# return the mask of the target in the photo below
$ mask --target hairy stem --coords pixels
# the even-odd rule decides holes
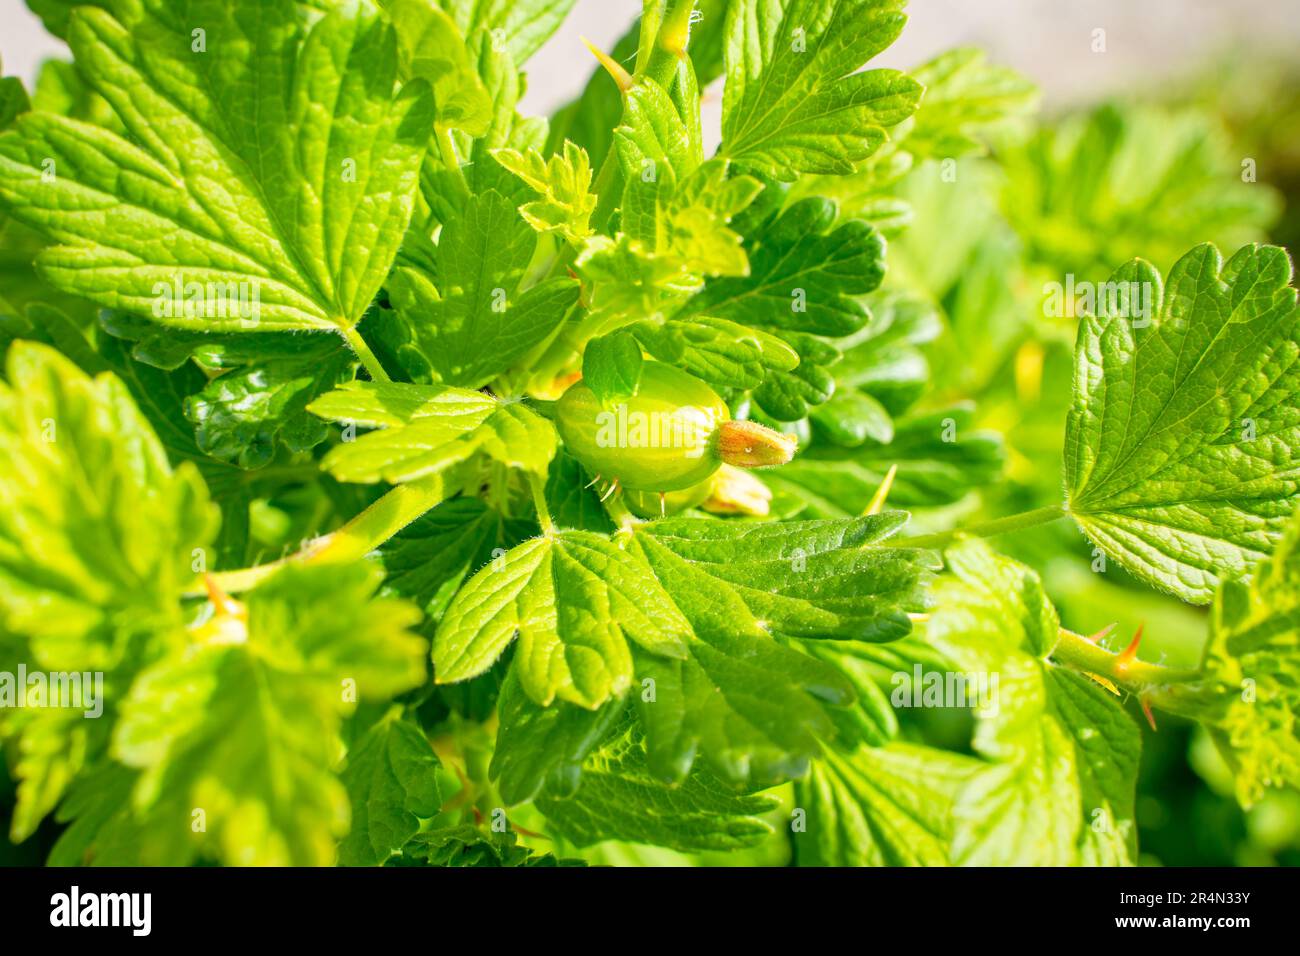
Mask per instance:
[[[549,535],[556,529],[545,498],[544,482],[541,476],[530,471],[527,476],[533,500],[537,513],[539,523],[543,533]]]
[[[348,327],[343,330],[344,337],[361,362],[373,380],[379,382],[390,382],[391,380],[378,359],[355,327]]]
[[[1083,636],[1062,628],[1051,656],[1055,661],[1075,669],[1107,678],[1118,686],[1136,692],[1155,686],[1193,682],[1204,676],[1197,670],[1178,669],[1141,661],[1121,653],[1113,653]]]
[[[622,492],[619,492],[603,503],[607,513],[621,529],[627,530],[639,523],[639,519],[634,516],[623,501]]]
[[[439,474],[396,486],[337,530],[316,540],[301,551],[286,558],[250,568],[218,572],[211,576],[219,588],[226,593],[236,593],[249,590],[287,564],[322,564],[358,560],[368,554],[445,498],[447,489],[443,476]],[[200,596],[207,592],[201,587],[186,592],[186,596]]]
[[[897,547],[940,549],[960,537],[991,537],[1055,521],[1067,515],[1065,509],[1058,504],[947,531],[895,540],[889,543]]]

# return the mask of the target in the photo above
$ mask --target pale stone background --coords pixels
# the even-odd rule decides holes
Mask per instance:
[[[1061,105],[1110,93],[1139,92],[1145,87],[1192,71],[1207,58],[1229,48],[1242,48],[1247,61],[1264,52],[1294,53],[1300,34],[1300,5],[1294,0],[911,0],[909,24],[900,40],[878,63],[906,69],[953,45],[972,44],[986,48],[994,59],[1022,70],[1043,88],[1047,105]],[[584,35],[609,48],[640,10],[640,0],[580,0],[563,28],[529,64],[530,84],[525,111],[544,114],[573,95],[583,84],[590,59],[578,36]],[[42,59],[65,54],[59,41],[48,36],[21,0],[0,0],[0,56],[6,73],[32,80]],[[1099,27],[1107,31],[1107,53],[1091,52],[1092,31]]]

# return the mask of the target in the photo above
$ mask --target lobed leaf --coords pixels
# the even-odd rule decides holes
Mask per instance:
[[[1203,245],[1186,254],[1170,271],[1167,288],[1154,268],[1138,260],[1120,269],[1111,279],[1119,293],[1096,315],[1084,318],[1078,334],[1073,404],[1066,427],[1065,468],[1069,510],[1079,525],[1107,554],[1145,582],[1195,604],[1209,603],[1220,580],[1244,575],[1279,542],[1300,488],[1300,403],[1295,399],[1300,391],[1300,317],[1287,253],[1276,247],[1246,246],[1225,263],[1213,246]]]

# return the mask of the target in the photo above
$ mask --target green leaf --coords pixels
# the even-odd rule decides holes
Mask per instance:
[[[389,294],[401,320],[413,330],[416,346],[442,383],[470,388],[481,388],[543,342],[560,326],[578,300],[579,284],[570,278],[554,278],[526,288],[521,284],[537,243],[537,235],[520,218],[513,204],[494,189],[468,199],[463,211],[444,225],[438,248],[438,274],[436,278],[413,268],[399,268],[388,286]]]
[[[876,399],[890,415],[901,415],[921,397],[931,379],[929,361],[920,347],[937,339],[944,328],[935,306],[917,296],[892,290],[879,290],[865,300],[872,318],[861,331],[836,343],[844,355],[833,370],[837,385],[841,390],[856,389]],[[979,311],[981,334],[986,342],[989,334],[983,311]],[[969,353],[962,353],[963,360],[969,361]]]
[[[857,447],[869,440],[886,445],[894,438],[894,424],[886,409],[873,397],[861,391],[847,390],[836,394],[825,403],[815,408],[811,415],[812,420],[833,444],[848,447]]]
[[[729,175],[728,163],[717,159],[703,162],[697,117],[698,106],[682,116],[669,93],[652,81],[635,84],[626,94],[623,122],[615,131],[614,141],[623,178],[620,225],[642,255],[676,265],[675,284],[694,288],[700,276],[746,276],[750,269],[738,234],[727,225],[761,192],[761,183],[752,177]]]
[[[1002,178],[1001,211],[1020,238],[1028,262],[1042,265],[1060,283],[1072,272],[1077,281],[1103,282],[1117,265],[1140,255],[1165,272],[1182,256],[1192,241],[1209,241],[1229,250],[1263,238],[1282,208],[1281,197],[1263,182],[1242,182],[1240,146],[1231,141],[1218,118],[1199,109],[1173,110],[1152,105],[1106,103],[1088,112],[1072,114],[1019,143],[998,151]],[[943,203],[952,203],[950,184],[942,184]]]
[[[24,706],[18,710],[8,703],[0,713],[0,739],[6,743],[8,768],[15,784],[15,799],[9,826],[9,840],[20,843],[36,832],[40,824],[59,804],[84,769],[104,748],[104,730],[92,725],[100,722],[87,719],[90,708],[74,709]],[[6,670],[7,681],[13,681],[19,664],[35,669],[36,665],[29,655],[15,658]],[[27,695],[28,688],[18,688],[17,693]]]
[[[180,623],[179,594],[193,580],[193,564],[215,533],[215,515],[202,482],[191,465],[173,470],[156,436],[118,379],[108,374],[91,379],[49,347],[20,341],[9,347],[5,383],[0,383],[0,480],[5,506],[0,512],[0,627],[25,636],[41,666],[55,670],[109,670],[139,651],[137,641],[171,641]]]
[[[804,504],[804,517],[842,517],[861,513],[871,501],[892,465],[898,467],[888,498],[894,504],[909,507],[934,506],[954,503],[971,491],[992,482],[1001,472],[1004,454],[1001,435],[973,427],[974,408],[967,404],[924,413],[914,413],[895,420],[893,439],[885,445],[870,439],[853,448],[817,442],[806,449],[790,464],[763,474],[764,482],[794,495]]]
[[[979,541],[969,541],[946,553],[954,577],[943,579],[935,597],[938,609],[926,627],[926,642],[941,652],[955,671],[977,681],[983,677],[989,692],[975,709],[976,727],[973,748],[987,762],[958,796],[954,807],[953,862],[965,865],[1127,865],[1136,855],[1134,792],[1142,738],[1118,699],[1085,676],[1059,668],[1045,660],[1057,641],[1060,623],[1036,573],[994,553]]]
[[[877,288],[883,277],[884,239],[867,223],[855,220],[838,223],[835,203],[815,197],[799,201],[748,230],[745,248],[751,272],[746,278],[714,277],[674,316],[677,322],[711,316],[755,329],[784,345],[764,350],[774,355],[795,353],[800,357],[796,365],[777,364],[763,372],[754,396],[767,414],[779,420],[791,421],[806,417],[809,407],[826,402],[834,392],[834,378],[828,368],[840,359],[840,351],[819,336],[843,336],[860,330],[870,315],[859,299]]]
[[[638,714],[646,734],[647,758],[653,773],[664,782],[683,781],[698,760],[734,787],[761,789],[806,774],[810,760],[821,752],[821,741],[831,736],[835,727],[824,705],[848,703],[853,691],[835,669],[764,636],[735,634],[696,617],[692,621],[697,637],[685,662],[637,654],[636,676],[654,695],[638,703]],[[712,583],[706,577],[692,581],[697,587]],[[668,584],[684,585],[688,579],[678,576]]]
[[[663,188],[668,194],[701,164],[703,157],[700,144],[694,140],[667,91],[656,83],[647,81],[635,84],[626,92],[623,121],[614,131],[614,143],[623,172],[627,180],[624,195],[623,229],[641,240],[653,239],[653,229],[649,234],[629,227],[630,207],[639,209],[643,203],[634,197],[643,193],[653,197]]]
[[[506,517],[476,498],[458,498],[436,505],[379,548],[379,558],[386,572],[385,586],[419,605],[427,618],[436,621],[469,576],[537,530],[535,522]]]
[[[594,164],[598,165],[604,160],[612,141],[612,130],[619,125],[623,110],[622,92],[602,67],[596,67],[579,97],[551,115],[548,151],[555,151],[566,137],[585,148]],[[718,78],[722,71],[722,45],[728,0],[698,0],[695,5],[696,16],[690,30],[689,52],[698,87],[706,86]],[[619,40],[609,53],[617,62],[628,64],[636,58],[640,37],[640,23],[636,22]]]
[[[375,16],[333,11],[304,32],[299,9],[287,0],[195,1],[179,7],[153,7],[147,27],[131,29],[102,10],[80,7],[70,19],[69,42],[80,70],[120,116],[131,139],[102,128],[43,112],[26,113],[0,140],[0,201],[10,214],[57,240],[36,259],[41,274],[51,285],[111,307],[151,315],[165,324],[204,330],[348,329],[357,322],[384,280],[412,212],[418,173],[433,113],[425,85],[413,82],[394,96],[397,62],[393,30]],[[204,22],[206,52],[191,53],[195,22]]]
[[[1300,489],[1300,343],[1296,340],[1300,322],[1288,253],[1277,247],[1245,246],[1225,264],[1212,245],[1191,250],[1171,269],[1166,289],[1154,267],[1138,260],[1120,269],[1111,280],[1145,297],[1121,297],[1081,323],[1077,345],[1074,401],[1068,418],[1065,445],[1066,484],[1070,511],[1084,532],[1111,557],[1142,580],[1193,603],[1208,603],[1219,581],[1248,573],[1279,541]]]
[[[475,136],[482,136],[487,130],[492,111],[489,95],[470,60],[466,40],[449,15],[430,0],[379,0],[394,27],[403,81],[418,78],[427,81],[433,92],[437,125],[442,127],[461,129]]]
[[[1011,68],[987,64],[983,50],[976,48],[958,48],[944,53],[911,71],[911,77],[925,87],[924,99],[914,118],[914,125],[903,138],[903,148],[919,159],[956,157],[985,151],[980,135],[1012,118],[1026,114],[1037,105],[1037,87]]]
[[[615,402],[635,395],[639,383],[643,358],[640,345],[632,332],[618,331],[589,341],[583,355],[583,380],[602,402]]]
[[[1293,518],[1273,555],[1260,563],[1249,580],[1230,580],[1221,585],[1211,609],[1209,635],[1202,657],[1203,680],[1192,685],[1177,685],[1159,689],[1151,699],[1155,705],[1206,724],[1233,774],[1237,799],[1245,808],[1256,804],[1269,786],[1300,786],[1300,739],[1295,735],[1300,704],[1300,519]]]
[[[711,384],[740,389],[755,389],[771,373],[792,371],[799,363],[800,355],[779,336],[727,320],[702,316],[685,320],[644,320],[629,327],[630,331],[647,351],[660,360],[675,365]],[[595,340],[588,347],[588,355]]]
[[[510,671],[537,705],[569,700],[567,708],[545,719],[533,709],[502,705],[503,776],[512,795],[523,800],[548,780],[566,793],[605,719],[582,716],[572,704],[593,709],[626,693],[635,677],[642,687],[638,704],[651,772],[666,782],[684,780],[699,755],[715,775],[736,786],[765,787],[802,774],[834,727],[822,703],[846,703],[854,691],[834,668],[786,646],[773,635],[886,640],[911,629],[907,611],[925,607],[921,582],[930,559],[915,551],[871,547],[897,529],[904,517],[894,513],[849,521],[749,525],[698,519],[670,519],[637,527],[628,543],[585,532],[563,532],[527,542],[508,554],[500,567],[481,570],[458,594],[434,638],[437,680],[462,680],[483,672],[497,660],[518,631],[521,639]],[[552,749],[537,742],[554,732],[555,763],[539,754]]]
[[[646,559],[691,623],[698,641],[689,643],[690,657],[681,662],[638,656],[637,678],[653,680],[654,696],[639,703],[651,768],[664,780],[682,780],[699,754],[714,773],[738,786],[762,787],[802,775],[834,729],[822,702],[842,704],[852,699],[852,688],[835,668],[775,642],[768,632],[813,637],[851,636],[886,639],[911,629],[904,609],[925,606],[920,587],[925,561],[917,552],[869,547],[897,529],[902,516],[893,514],[840,522],[815,522],[744,526],[691,519],[670,519],[652,524],[636,540]]]
[[[396,865],[409,866],[417,865],[443,867],[521,867],[584,866],[582,861],[556,858],[551,854],[538,854],[528,848],[517,844],[517,835],[513,830],[485,832],[467,824],[417,834],[404,850],[403,857]]]
[[[629,719],[587,759],[579,788],[570,796],[558,797],[543,793],[537,800],[537,806],[559,833],[580,848],[611,839],[665,846],[685,852],[729,850],[756,845],[774,832],[760,816],[778,805],[771,796],[739,795],[701,767],[676,786],[667,786],[649,771],[643,737],[635,721]]]
[[[599,234],[588,239],[575,261],[575,266],[590,291],[589,305],[592,315],[616,315],[623,319],[651,315],[664,310],[699,289],[699,277],[684,270],[683,263],[674,256],[658,256],[623,232],[615,240]]]
[[[604,739],[626,710],[624,700],[610,700],[593,711],[561,700],[543,708],[535,703],[523,689],[516,672],[512,669],[503,681],[498,706],[499,728],[489,772],[508,806],[534,799],[543,789],[558,797],[569,797],[577,790],[585,758]]]
[[[521,65],[531,57],[558,28],[574,5],[575,0],[435,0],[452,16],[463,35],[471,36],[481,28],[509,53],[514,62]]]
[[[799,866],[944,866],[949,864],[955,798],[980,766],[976,760],[939,750],[902,743],[893,743],[884,747],[860,747],[848,754],[829,749],[814,764],[807,780],[796,783],[795,807],[807,811],[804,829],[794,831],[796,859]]]
[[[824,339],[805,333],[780,331],[775,333],[799,358],[798,366],[788,371],[778,369],[767,375],[762,383],[754,392],[754,399],[768,416],[782,422],[797,421],[807,416],[812,408],[823,404],[833,396],[835,388],[834,374],[827,368],[839,362],[841,353]]]
[[[592,233],[588,220],[596,207],[596,198],[590,191],[592,174],[589,160],[585,151],[566,140],[562,149],[547,160],[534,148],[525,153],[514,149],[495,149],[491,155],[507,170],[517,176],[541,197],[520,207],[519,213],[538,232],[558,232],[570,243],[580,243]]]
[[[419,724],[394,712],[377,722],[349,751],[346,766],[339,776],[349,795],[351,807],[351,830],[339,846],[339,865],[366,866],[380,865],[400,851],[420,828],[421,820],[432,818],[438,813],[442,800],[435,774],[440,764]]]
[[[525,153],[542,147],[547,134],[547,121],[539,117],[523,117],[516,110],[525,90],[525,76],[519,71],[507,48],[490,33],[482,31],[470,36],[470,53],[476,60],[478,72],[489,93],[493,108],[492,118],[486,133],[474,141],[468,152],[469,163],[460,167],[471,193],[480,194],[492,189],[500,192],[517,204],[523,204],[534,197],[527,185],[493,158],[493,151],[505,148]]]
[[[21,81],[14,77],[1,77],[0,82],[0,130],[7,129],[13,122],[17,116],[30,109],[31,105],[26,91]]]
[[[561,446],[551,464],[545,491],[546,501],[556,527],[592,531],[606,535],[615,529],[601,502],[592,478],[578,461]]]
[[[203,390],[185,400],[184,413],[195,426],[199,449],[215,458],[236,462],[242,469],[260,468],[270,463],[281,445],[294,453],[308,452],[328,437],[328,427],[307,411],[308,404],[324,393],[350,379],[356,366],[352,356],[335,341],[327,340],[278,360],[256,354],[261,349],[229,350],[222,357],[222,366],[231,369],[213,379]]]
[[[716,316],[753,326],[837,336],[847,335],[860,329],[868,319],[867,309],[856,299],[876,289],[883,277],[884,240],[867,223],[851,220],[837,225],[837,208],[833,202],[812,198],[797,202],[747,236],[751,273],[747,278],[719,278],[709,281],[699,295],[691,299],[683,314]]]
[[[425,643],[407,630],[420,616],[408,603],[373,596],[382,575],[366,563],[342,565],[288,566],[247,594],[247,621],[228,617],[212,629],[196,632],[193,642],[146,669],[132,689],[114,733],[114,755],[142,772],[133,797],[138,813],[149,815],[157,831],[190,827],[192,809],[204,810],[208,829],[191,834],[195,848],[233,865],[327,865],[335,859],[335,843],[348,829],[348,795],[333,770],[341,745],[338,732],[352,685],[363,699],[383,700],[423,681]]]
[[[56,816],[58,822],[68,824],[55,843],[46,862],[47,866],[58,867],[95,865],[100,866],[143,866],[142,849],[151,836],[131,814],[130,795],[137,775],[131,770],[106,759],[81,775],[70,789]],[[164,858],[185,859],[182,834],[182,847],[168,849]],[[162,842],[155,833],[153,840],[154,849]]]
[[[727,80],[724,92],[721,153],[736,162],[788,182],[805,173],[848,173],[887,141],[886,129],[907,119],[916,109],[924,89],[917,81],[894,70],[859,71],[864,64],[891,44],[903,27],[902,0],[738,0],[729,9],[725,51]]]
[[[484,568],[458,593],[437,631],[434,646],[435,677],[441,683],[465,680],[484,672],[518,635],[515,668],[525,692],[540,705],[549,705],[556,697],[592,709],[628,690],[633,674],[628,638],[654,654],[681,658],[690,628],[670,598],[635,558],[604,537],[581,531],[569,531],[530,540],[509,552],[499,566]]]
[[[308,407],[312,413],[329,420],[379,428],[352,441],[346,441],[332,449],[321,464],[339,480],[357,482],[403,482],[433,474],[465,460],[480,451],[509,466],[544,475],[557,447],[554,426],[520,403],[503,401],[483,392],[438,385],[417,385],[352,381],[318,399]]]
[[[61,39],[66,40],[70,18],[74,7],[82,5],[78,0],[28,0],[27,6],[40,18],[48,31]],[[108,5],[107,0],[92,0],[91,5],[104,7]]]
[[[121,132],[124,128],[109,104],[87,84],[73,63],[60,60],[47,60],[41,65],[32,97],[32,105],[36,109],[85,121]]]
[[[756,635],[772,632],[794,637],[887,641],[906,635],[911,628],[907,609],[925,606],[922,585],[927,560],[918,552],[903,549],[870,547],[893,535],[907,520],[903,512],[890,512],[851,520],[740,524],[677,517],[652,523],[636,539],[655,570],[689,567],[691,574],[711,582],[698,596],[684,591],[678,601],[688,616],[701,601],[717,602],[715,607],[699,610],[710,618],[725,614],[732,617],[731,628]],[[738,611],[727,610],[720,598],[720,585],[735,596]]]

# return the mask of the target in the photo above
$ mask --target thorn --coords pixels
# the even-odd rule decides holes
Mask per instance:
[[[614,478],[609,487],[600,499],[602,503],[606,501],[618,491],[619,487],[619,483],[617,478]]]
[[[618,62],[597,47],[585,37],[580,38],[602,66],[613,78],[622,93],[626,93],[634,84],[634,79]]]
[[[1097,674],[1085,672],[1085,675],[1116,696],[1121,696],[1121,693],[1114,683],[1108,679]]]
[[[237,617],[245,617],[245,610],[242,604],[231,597],[222,590],[215,577],[210,573],[205,575],[204,581],[208,596],[216,614]]]
[[[866,516],[879,514],[883,508],[897,472],[897,464],[891,466],[867,507],[862,514]]]
[[[469,793],[468,788],[460,790],[451,798],[447,801],[443,803],[438,812],[443,813],[451,812],[465,805],[469,797]]]
[[[1157,731],[1157,727],[1153,712],[1149,700],[1145,697],[1139,697],[1140,705],[1153,732]]]
[[[591,488],[598,484],[602,479],[601,475],[597,474],[593,479],[593,480],[586,485],[585,488]]]
[[[662,491],[658,493],[661,513],[661,517],[666,517],[666,493]]]
[[[511,827],[515,833],[524,836],[537,839],[550,840],[550,837],[542,833],[525,828],[513,823]]]
[[[1114,668],[1115,674],[1123,674],[1136,658],[1138,649],[1143,633],[1144,623],[1139,625],[1130,644],[1117,657]]]
[[[195,626],[191,632],[193,643],[207,645],[228,645],[245,643],[249,635],[247,606],[224,592],[212,574],[205,574],[204,582],[213,611],[211,617],[201,624]]]
[[[1081,635],[1088,641],[1092,643],[1097,644],[1111,633],[1117,625],[1116,623],[1111,623],[1099,631],[1091,635]]]

